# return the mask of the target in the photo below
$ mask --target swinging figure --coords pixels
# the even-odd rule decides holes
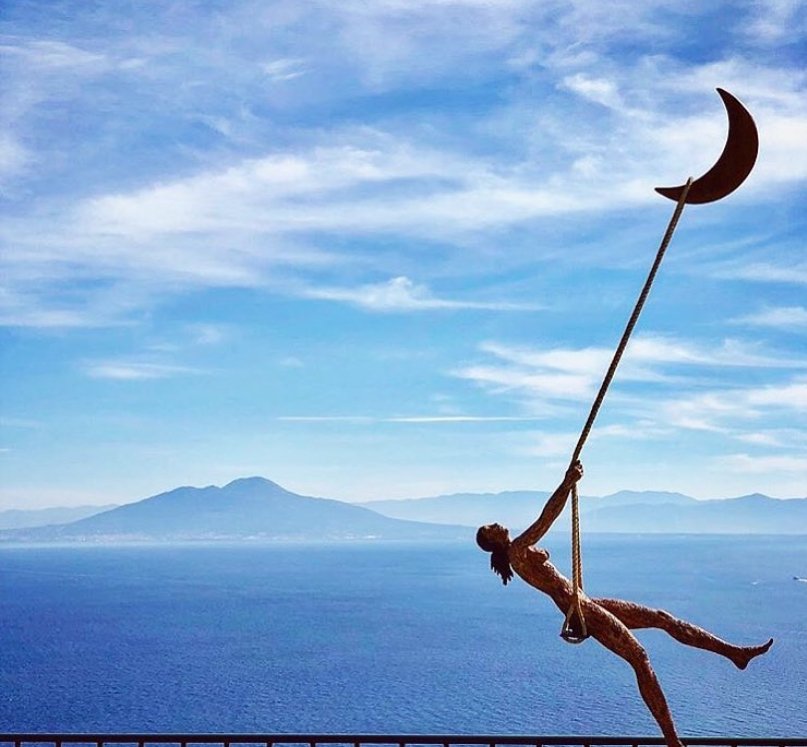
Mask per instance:
[[[656,189],[660,194],[678,202],[654,261],[582,431],[563,482],[551,496],[537,520],[514,540],[510,539],[508,529],[498,524],[485,525],[478,530],[476,540],[481,549],[491,554],[491,567],[506,585],[515,573],[530,585],[549,596],[565,616],[560,636],[570,643],[581,643],[590,636],[629,663],[635,672],[640,693],[664,735],[668,747],[682,747],[664,695],[645,650],[631,631],[646,628],[659,628],[681,643],[716,653],[728,659],[739,669],[745,669],[752,659],[768,651],[774,639],[757,646],[739,646],[726,642],[705,630],[673,616],[667,612],[616,599],[589,598],[583,591],[577,483],[584,475],[580,455],[639,316],[685,205],[707,203],[720,199],[736,189],[750,173],[758,154],[758,133],[752,117],[737,99],[723,89],[717,89],[728,114],[729,132],[723,152],[713,167],[697,180],[688,179],[683,186]],[[549,560],[549,552],[536,546],[562,512],[571,493],[572,500],[572,580],[566,579]]]
[[[679,739],[664,695],[645,650],[630,630],[649,628],[661,629],[683,644],[713,652],[727,658],[740,669],[744,669],[753,658],[767,652],[774,639],[760,646],[744,647],[731,644],[694,625],[676,618],[667,612],[616,599],[589,598],[578,589],[549,562],[549,553],[536,545],[561,513],[571,492],[584,472],[580,462],[576,462],[567,472],[563,481],[549,499],[538,519],[514,540],[510,539],[508,529],[498,524],[485,525],[478,530],[476,538],[480,548],[491,554],[491,569],[502,578],[505,585],[512,579],[514,572],[530,585],[548,595],[566,617],[561,635],[571,642],[580,642],[590,636],[629,663],[635,672],[640,693],[660,728],[670,747],[684,747]]]

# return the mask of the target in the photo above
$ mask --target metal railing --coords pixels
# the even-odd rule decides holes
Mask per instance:
[[[84,745],[103,747],[107,745],[135,745],[139,747],[148,747],[152,745],[177,745],[181,747],[196,745],[219,745],[226,747],[237,745],[258,745],[268,747],[338,745],[346,747],[362,747],[366,745],[388,745],[392,747],[406,747],[424,745],[439,747],[494,747],[505,746],[528,747],[641,747],[666,744],[662,737],[622,736],[457,735],[345,734],[199,734],[87,733],[0,733],[0,747],[29,747],[33,745],[50,745],[57,747]],[[688,747],[807,747],[807,737],[774,738],[722,737],[682,737],[682,742]]]

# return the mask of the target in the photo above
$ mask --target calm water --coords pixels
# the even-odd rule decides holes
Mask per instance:
[[[548,600],[518,581],[504,589],[488,570],[486,557],[471,545],[358,544],[315,546],[210,546],[46,548],[3,548],[0,557],[0,731],[225,731],[583,733],[658,733],[639,698],[630,668],[594,642],[572,647],[559,640],[560,616]],[[775,648],[743,673],[718,656],[685,648],[656,631],[641,632],[682,734],[804,736],[807,730],[807,585],[792,578],[807,575],[807,538],[706,538],[589,536],[585,545],[586,583],[591,595],[618,596],[665,608],[740,643],[758,643],[774,635]],[[565,539],[548,543],[560,568],[569,568]]]

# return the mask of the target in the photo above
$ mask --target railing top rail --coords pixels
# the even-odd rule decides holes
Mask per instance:
[[[664,738],[645,736],[512,735],[494,734],[483,735],[441,734],[287,734],[164,733],[0,733],[0,743],[21,743],[124,744],[292,744],[453,745],[565,745],[585,747],[615,747],[621,745],[629,747],[664,745]],[[782,738],[768,737],[682,737],[683,743],[689,747],[807,747],[807,736]]]

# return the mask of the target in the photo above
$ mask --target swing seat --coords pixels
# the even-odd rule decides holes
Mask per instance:
[[[580,644],[590,637],[584,620],[579,610],[573,606],[567,615],[560,633],[561,638],[568,643],[573,644]]]
[[[584,634],[568,629],[565,625],[560,634],[561,638],[568,643],[573,644],[580,644],[590,637],[589,633]]]

